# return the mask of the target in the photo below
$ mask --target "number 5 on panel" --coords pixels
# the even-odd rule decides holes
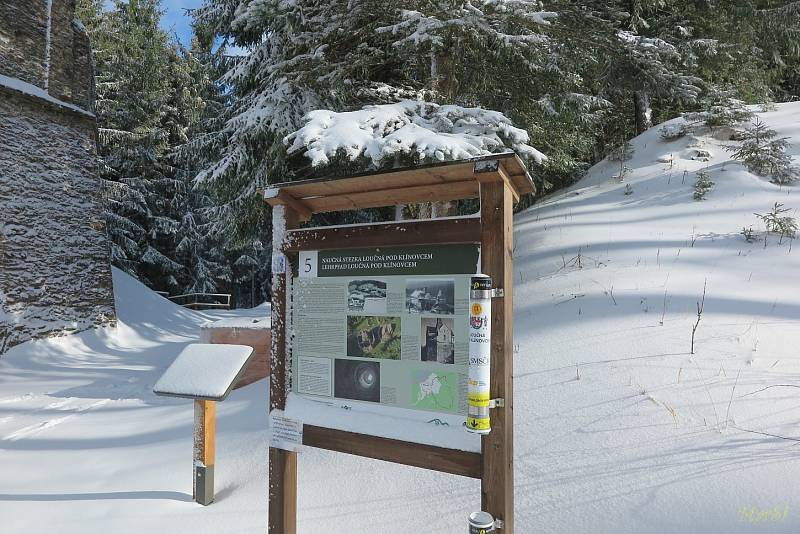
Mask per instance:
[[[301,251],[299,254],[299,276],[303,278],[318,277],[318,251]]]

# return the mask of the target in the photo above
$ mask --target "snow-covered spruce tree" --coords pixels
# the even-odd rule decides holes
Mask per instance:
[[[771,210],[764,214],[755,214],[765,225],[767,232],[780,234],[781,242],[784,237],[788,237],[792,239],[796,237],[798,230],[798,224],[795,218],[786,214],[793,210],[785,207],[782,203],[775,202]]]
[[[733,79],[742,98],[751,103],[761,103],[770,97],[775,101],[788,101],[794,99],[800,89],[800,46],[800,27],[797,22],[800,15],[800,4],[795,0],[772,0],[764,1],[723,3],[735,20],[735,31],[739,36],[739,53],[746,56],[746,60],[741,60],[730,66],[735,72]]]
[[[188,96],[198,104],[192,108],[178,107],[192,114],[180,123],[185,124],[184,133],[170,157],[176,168],[177,177],[181,180],[187,200],[180,214],[180,224],[174,237],[175,247],[175,258],[184,266],[182,292],[216,292],[232,290],[231,259],[224,249],[218,236],[214,236],[206,214],[215,203],[207,188],[196,185],[195,179],[199,166],[192,148],[194,140],[203,136],[209,121],[216,121],[227,104],[227,97],[216,81],[220,71],[221,53],[213,51],[213,37],[201,28],[196,27],[191,49],[182,56],[187,66],[185,73]]]
[[[203,293],[212,293],[221,291],[221,283],[231,282],[229,262],[222,249],[214,241],[197,221],[202,215],[193,210],[185,212],[176,233],[177,244],[175,248],[176,258],[185,268],[181,286],[181,290],[188,293],[198,292]]]
[[[317,109],[340,111],[356,110],[367,104],[391,103],[408,100],[502,110],[516,125],[526,130],[535,130],[536,119],[546,113],[558,114],[562,102],[580,100],[580,92],[573,90],[569,99],[560,99],[563,85],[554,84],[555,96],[531,92],[536,76],[547,69],[549,48],[541,31],[554,16],[532,1],[440,2],[402,1],[389,4],[374,0],[341,0],[323,3],[301,0],[296,2],[227,0],[207,0],[196,17],[232,43],[249,48],[249,56],[235,60],[222,81],[232,90],[234,101],[218,131],[205,137],[200,153],[215,154],[198,179],[213,186],[221,202],[214,218],[219,221],[218,231],[237,243],[254,239],[266,239],[268,219],[255,192],[258,187],[310,172],[352,172],[358,170],[357,162],[336,161],[337,166],[312,171],[304,159],[287,161],[283,138],[303,126],[305,113]],[[577,113],[591,113],[589,99],[573,107]]]
[[[791,156],[785,152],[789,145],[787,138],[776,138],[778,132],[768,128],[766,124],[757,117],[740,137],[743,142],[739,145],[726,146],[726,150],[732,153],[733,158],[740,161],[752,172],[761,176],[769,176],[773,182],[780,184],[786,184],[796,181],[800,173],[800,169],[793,165]]]
[[[186,215],[196,207],[197,197],[192,191],[190,174],[178,163],[173,154],[175,147],[187,142],[187,131],[198,118],[204,104],[198,91],[197,68],[188,52],[159,27],[161,13],[159,0],[118,0],[106,9],[103,3],[95,0],[79,0],[79,13],[87,22],[94,49],[97,84],[97,108],[101,172],[108,198],[107,224],[112,244],[112,263],[157,289],[178,292],[193,284],[191,272],[177,258],[176,247],[183,237],[179,231]]]
[[[518,126],[531,134],[531,144],[547,148],[548,160],[542,165],[531,166],[531,172],[542,191],[569,183],[585,167],[581,162],[591,158],[596,130],[608,101],[590,94],[579,76],[574,75],[574,65],[569,63],[563,44],[549,35],[560,23],[557,13],[544,9],[542,2],[497,0],[481,2],[444,1],[436,2],[419,1],[403,3],[394,23],[377,29],[391,38],[391,46],[404,57],[411,76],[420,82],[426,99],[433,102],[501,110]]]
[[[648,25],[647,35],[660,37],[675,45],[681,58],[680,62],[684,71],[700,78],[703,95],[697,102],[699,109],[707,114],[708,126],[726,126],[749,119],[742,103],[763,103],[778,98],[782,90],[780,82],[792,68],[786,63],[799,58],[797,15],[800,10],[795,0],[778,0],[766,2],[714,2],[687,0],[661,0],[657,2],[643,2],[657,5],[655,9],[650,9],[645,19]],[[667,102],[658,102],[657,116],[662,120],[687,110],[688,101],[677,107]]]
[[[497,88],[499,79],[509,83],[508,77],[533,77],[541,71],[546,59],[546,37],[542,30],[556,17],[556,13],[542,10],[539,2],[524,0],[487,0],[480,2],[465,2],[457,0],[444,0],[436,2],[418,1],[401,2],[400,9],[393,14],[398,20],[391,24],[377,28],[377,32],[389,37],[391,46],[411,63],[405,68],[425,81],[424,88],[434,97],[444,102],[465,103],[481,101],[481,92]]]
[[[159,266],[169,276],[181,268],[152,245],[158,234],[174,229],[174,221],[159,216],[152,208],[158,197],[156,189],[168,179],[161,161],[166,148],[167,134],[161,126],[162,115],[168,95],[164,82],[169,65],[167,54],[167,35],[157,27],[160,15],[156,1],[138,0],[128,3],[118,0],[106,12],[100,2],[90,6],[97,10],[97,17],[89,20],[95,59],[97,87],[96,109],[99,127],[99,150],[101,161],[101,176],[105,180],[109,207],[107,222],[112,244],[112,262],[133,276],[140,277],[140,262]]]
[[[696,173],[697,177],[694,187],[693,199],[698,201],[705,200],[707,193],[712,189],[715,184],[710,178],[710,176],[707,170],[702,170]]]
[[[375,23],[387,9],[380,1],[352,2],[341,0],[324,3],[305,1],[298,2],[227,0],[208,0],[195,13],[195,22],[228,42],[248,49],[248,55],[228,58],[227,71],[221,76],[221,83],[230,89],[230,104],[215,118],[208,120],[206,132],[194,140],[192,149],[204,167],[197,175],[197,182],[212,192],[215,205],[208,215],[213,224],[213,234],[225,240],[227,248],[249,248],[254,241],[269,243],[270,218],[265,205],[255,192],[261,187],[290,178],[283,137],[301,126],[303,116],[315,108],[343,108],[345,102],[370,101],[380,96],[390,98],[394,88],[380,83],[398,67],[369,42]]]
[[[557,38],[569,44],[568,48],[588,86],[593,87],[596,94],[612,103],[614,109],[604,137],[614,139],[626,138],[644,131],[654,124],[653,103],[684,103],[694,101],[700,92],[700,81],[686,62],[680,46],[680,40],[663,28],[669,23],[667,15],[684,3],[673,0],[591,1],[556,3],[561,24],[554,28]]]
[[[653,107],[649,117],[654,122],[666,120],[692,108],[695,101],[703,111],[733,103],[736,99],[753,103],[769,98],[776,68],[772,65],[772,37],[759,20],[767,19],[753,4],[741,2],[696,2],[692,0],[626,0],[606,2],[587,1],[556,3],[552,6],[559,14],[560,25],[554,26],[556,39],[567,39],[573,44],[566,50],[572,52],[580,66],[577,70],[590,87],[596,87],[597,94],[613,103],[609,128],[614,124],[639,132],[648,125],[647,106]],[[776,27],[775,33],[783,35],[792,31],[791,18],[787,18],[780,29]],[[622,47],[616,40],[626,37]],[[619,138],[615,132],[605,138]],[[773,6],[789,2],[771,2]],[[696,98],[702,88],[702,100]]]

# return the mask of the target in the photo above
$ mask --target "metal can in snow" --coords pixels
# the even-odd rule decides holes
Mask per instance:
[[[495,532],[495,523],[493,517],[489,513],[482,511],[470,514],[469,519],[469,534],[490,534]]]
[[[466,428],[470,432],[482,434],[488,434],[491,429],[489,413],[490,399],[491,313],[492,282],[490,276],[479,274],[472,277],[470,285],[469,340],[468,394],[468,412]]]

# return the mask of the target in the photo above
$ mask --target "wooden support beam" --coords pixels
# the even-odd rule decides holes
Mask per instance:
[[[272,326],[270,364],[270,407],[282,410],[285,408],[287,380],[286,357],[285,351],[286,343],[287,299],[289,297],[287,283],[292,279],[287,274],[288,266],[283,272],[272,272],[272,278],[271,321]],[[273,228],[284,226],[287,231],[298,227],[300,218],[297,212],[287,206],[283,208],[284,220],[278,221],[276,215],[273,216]],[[273,243],[273,255],[282,253],[278,247],[281,243]]]
[[[480,219],[476,217],[464,217],[464,218],[402,222],[396,222],[328,228],[324,227],[288,231],[283,252],[297,252],[301,250],[327,250],[348,248],[394,246],[466,244],[481,243],[481,228]]]
[[[284,190],[279,190],[277,197],[283,204],[287,206],[297,214],[297,218],[301,222],[307,221],[311,218],[312,212],[304,203],[304,202],[294,197],[288,192]]]
[[[501,182],[506,184],[511,190],[513,197],[513,202],[516,204],[519,200],[520,196],[518,191],[511,178],[502,166],[498,165],[497,169],[492,171],[476,172],[475,176],[479,183],[492,183]]]
[[[419,202],[428,202],[474,198],[478,196],[479,190],[478,183],[471,177],[466,180],[452,182],[414,186],[409,186],[393,189],[384,189],[335,195],[303,198],[302,202],[314,213],[340,211],[380,207]],[[270,203],[285,203],[279,196],[274,199],[266,199]]]
[[[202,430],[199,434],[201,439],[200,453],[198,459],[207,466],[215,464],[215,443],[216,402],[207,400],[198,400],[194,402],[200,406],[202,425]]]
[[[473,478],[481,478],[482,468],[480,454],[391,439],[308,425],[303,427],[303,444],[323,449],[366,457]]]
[[[441,162],[404,168],[398,168],[367,172],[349,176],[318,178],[280,183],[259,191],[266,202],[273,204],[280,203],[277,197],[277,191],[286,190],[295,198],[302,199],[360,193],[370,191],[400,189],[408,187],[464,181],[473,177],[474,173],[495,171],[501,166],[515,184],[516,190],[522,194],[535,192],[535,187],[522,161],[513,152],[508,152],[455,161]],[[423,202],[427,199],[418,199],[414,202]]]
[[[297,453],[274,448],[269,448],[269,503],[268,534],[296,534],[297,502]]]
[[[269,461],[268,534],[296,534],[297,485],[297,452],[269,448]],[[286,343],[287,299],[289,295],[287,289],[288,276],[286,272],[273,272],[272,303],[272,326],[270,368],[270,409],[285,409],[287,390]],[[273,217],[273,228],[284,223],[286,229],[297,228],[300,216],[293,208],[285,206],[285,221],[278,221]],[[273,254],[279,254],[280,250],[273,249]]]
[[[513,359],[513,302],[512,298],[513,278],[512,260],[513,238],[513,192],[505,181],[481,183],[482,251],[482,271],[491,277],[495,288],[504,288],[504,297],[494,299],[492,304],[490,393],[493,398],[504,398],[504,406],[491,410],[491,433],[482,437],[482,509],[504,522],[503,534],[514,534],[513,429],[513,389],[512,385]]]

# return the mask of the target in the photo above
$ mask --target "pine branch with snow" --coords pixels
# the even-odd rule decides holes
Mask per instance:
[[[514,127],[510,120],[500,112],[452,105],[441,106],[426,102],[405,100],[394,104],[367,106],[357,111],[336,113],[328,110],[315,110],[308,114],[306,125],[284,138],[290,153],[303,151],[314,167],[323,166],[342,153],[350,162],[364,157],[372,168],[381,168],[403,156],[413,155],[421,161],[440,161],[464,159],[513,149],[521,156],[537,163],[544,161],[547,157],[528,144],[529,136],[524,130]]]

